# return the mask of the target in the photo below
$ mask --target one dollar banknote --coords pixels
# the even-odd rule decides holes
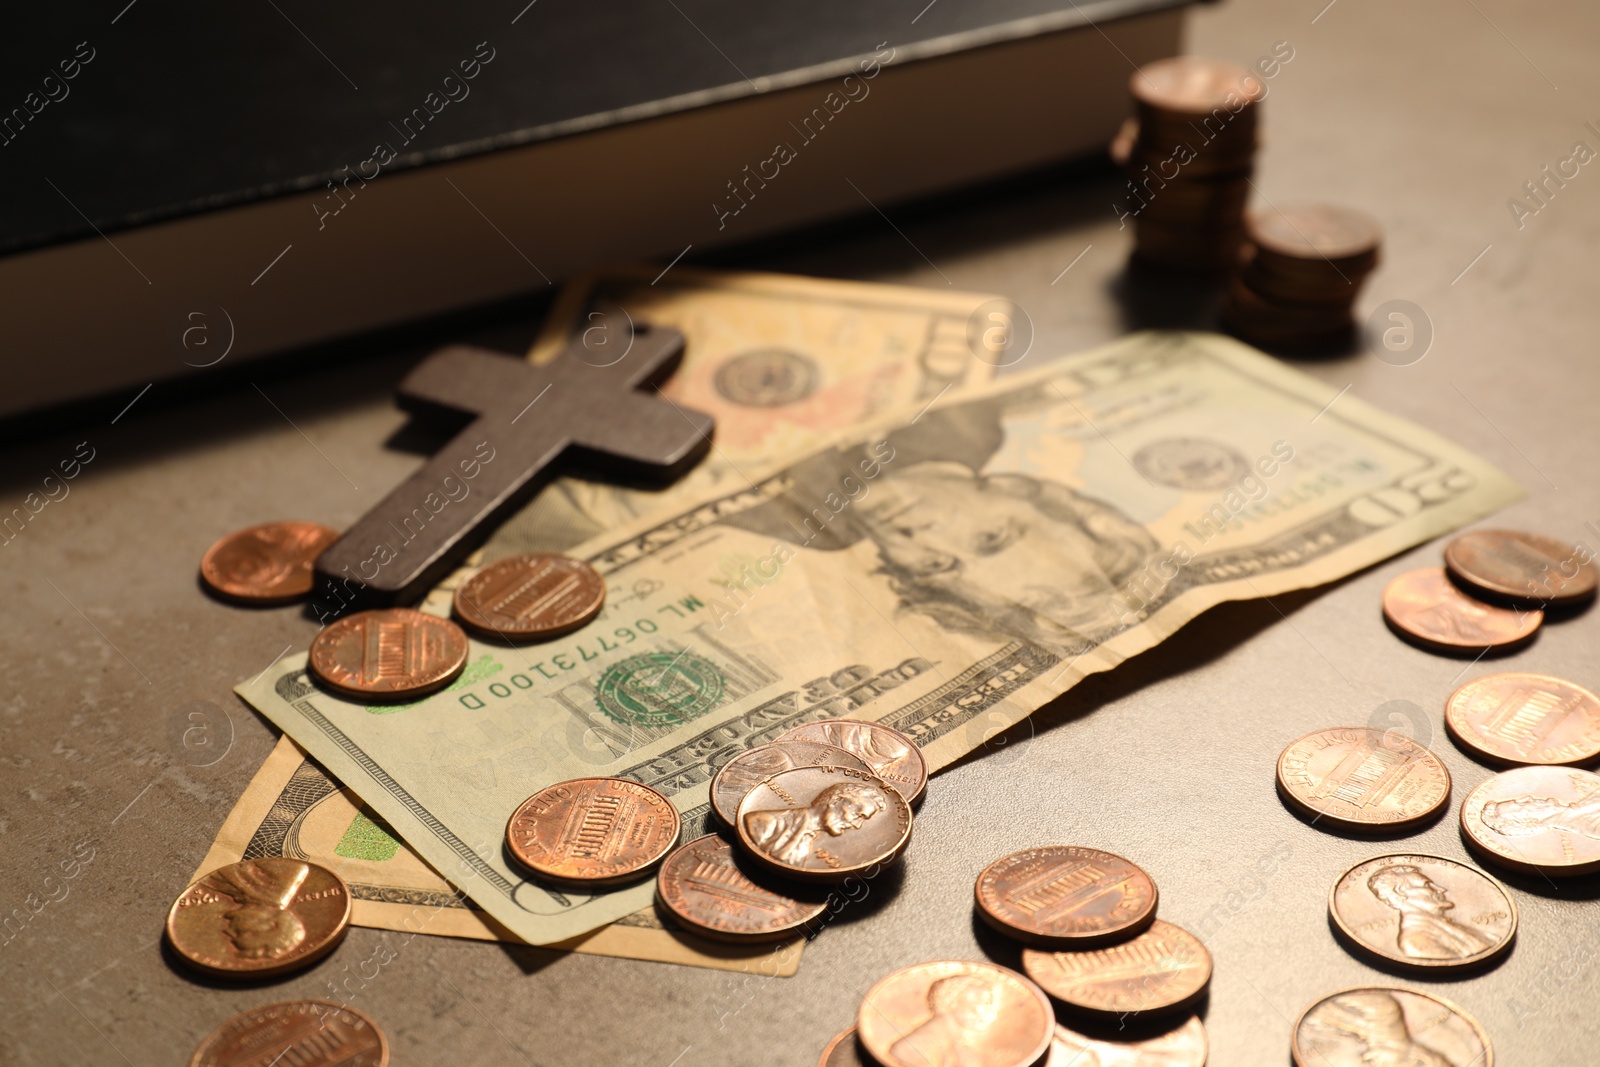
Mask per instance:
[[[840,432],[827,442],[573,548],[606,578],[606,610],[586,628],[550,643],[516,648],[473,642],[467,673],[451,688],[410,706],[359,706],[318,690],[295,655],[238,692],[298,742],[487,913],[527,941],[548,944],[602,926],[649,903],[650,883],[585,896],[531,883],[502,856],[506,818],[533,791],[564,778],[600,774],[636,779],[666,793],[692,823],[705,815],[710,777],[727,758],[809,720],[846,716],[885,722],[914,738],[938,770],[1090,675],[1154,646],[1211,606],[1330,582],[1483,515],[1518,496],[1519,488],[1491,466],[1433,434],[1344,395],[1331,407],[1328,387],[1234,341],[1208,334],[1145,333]],[[522,550],[511,523],[485,550],[489,558]],[[425,604],[444,614],[456,575]]]

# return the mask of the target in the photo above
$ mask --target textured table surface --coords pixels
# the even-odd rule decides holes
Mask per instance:
[[[1487,671],[1403,645],[1379,621],[1379,590],[1396,572],[1439,560],[1435,543],[1319,591],[1212,611],[1160,648],[1067,694],[985,756],[966,761],[933,781],[903,873],[811,946],[796,978],[775,979],[359,929],[320,967],[269,987],[214,988],[172,968],[158,946],[164,913],[276,736],[229,692],[314,633],[298,610],[238,611],[206,599],[196,586],[197,559],[216,534],[271,517],[350,523],[420,462],[389,391],[424,349],[415,347],[164,403],[158,387],[125,417],[50,432],[0,452],[0,496],[8,512],[84,440],[95,456],[70,489],[1,549],[0,911],[9,916],[0,950],[0,1062],[177,1064],[229,1014],[268,1000],[317,995],[362,970],[352,1002],[387,1028],[397,1064],[811,1064],[826,1041],[852,1021],[861,993],[891,968],[925,959],[1006,953],[971,920],[971,880],[986,861],[1023,845],[1056,840],[1098,846],[1135,858],[1159,881],[1163,917],[1206,934],[1217,968],[1205,1016],[1217,1066],[1287,1064],[1291,1020],[1325,992],[1387,978],[1341,949],[1327,928],[1327,888],[1346,864],[1387,849],[1465,856],[1452,816],[1391,846],[1333,836],[1296,820],[1273,794],[1273,761],[1286,741],[1319,726],[1366,722],[1389,700],[1421,707],[1421,734],[1450,766],[1458,798],[1490,774],[1445,737],[1439,710],[1457,680]],[[1362,314],[1393,298],[1423,308],[1437,335],[1424,360],[1399,368],[1364,354],[1302,365],[1311,375],[1448,436],[1502,466],[1529,494],[1499,517],[1506,523],[1600,545],[1596,244],[1600,239],[1600,164],[1582,168],[1518,226],[1507,202],[1581,140],[1600,150],[1599,8],[1496,0],[1273,5],[1251,0],[1195,12],[1190,50],[1250,63],[1287,40],[1295,55],[1270,84],[1258,195],[1275,203],[1326,198],[1366,208],[1386,225],[1385,260],[1360,300]],[[1078,350],[1145,323],[1204,324],[1204,301],[1129,286],[1122,274],[1130,239],[1113,218],[1114,176],[1079,172],[912,209],[862,215],[825,232],[723,255],[724,265],[1002,292],[1020,301],[1038,328],[1035,357]],[[1592,1063],[1600,1029],[1600,886],[1510,877],[1522,915],[1521,937],[1505,963],[1471,979],[1424,983],[1477,1015],[1506,1065]],[[1531,647],[1499,663],[1600,684],[1600,610],[1547,628]],[[196,768],[176,755],[173,728],[192,699],[228,706],[235,737],[219,762]],[[538,322],[536,312],[464,338],[514,351],[525,348]],[[394,960],[363,967],[387,943]]]

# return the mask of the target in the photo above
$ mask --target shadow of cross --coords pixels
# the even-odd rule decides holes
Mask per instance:
[[[559,473],[561,457],[577,449],[598,466],[633,480],[671,481],[687,470],[708,451],[714,423],[712,417],[639,392],[666,380],[683,357],[683,336],[674,330],[639,326],[621,358],[585,346],[594,329],[575,337],[554,361],[540,365],[485,350],[453,345],[430,356],[407,375],[398,388],[400,406],[419,414],[471,415],[475,418],[426,463],[332,544],[317,561],[318,593],[335,598],[334,616],[349,608],[413,603],[444,577],[503,519]]]

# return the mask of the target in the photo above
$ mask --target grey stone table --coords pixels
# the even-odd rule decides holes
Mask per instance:
[[[422,461],[389,397],[394,382],[436,339],[176,400],[155,390],[126,416],[50,428],[0,452],[0,501],[8,512],[62,459],[93,453],[70,489],[0,548],[0,914],[0,1060],[8,1064],[174,1064],[229,1013],[272,999],[317,995],[388,941],[397,951],[352,1001],[388,1029],[398,1064],[811,1064],[875,979],[896,966],[935,957],[979,958],[994,945],[971,922],[971,879],[985,861],[1021,845],[1060,839],[1134,856],[1161,884],[1163,916],[1207,934],[1217,970],[1205,1016],[1218,1066],[1287,1064],[1290,1021],[1324,992],[1385,977],[1339,947],[1326,925],[1326,890],[1342,867],[1382,847],[1307,828],[1273,795],[1272,762],[1285,741],[1322,725],[1365,721],[1388,700],[1414,702],[1461,795],[1489,774],[1445,738],[1437,712],[1466,664],[1412,649],[1380,624],[1378,593],[1395,572],[1439,558],[1432,544],[1323,590],[1212,611],[1160,648],[1072,691],[990,752],[934,780],[903,875],[856,920],[825,932],[790,979],[761,979],[670,966],[354,929],[339,953],[316,969],[265,989],[211,987],[172,969],[158,946],[163,914],[276,737],[229,693],[314,630],[298,610],[238,611],[210,601],[196,588],[196,561],[215,535],[264,518],[296,516],[347,525]],[[1323,381],[1447,435],[1503,467],[1529,491],[1503,521],[1600,545],[1596,245],[1600,238],[1600,165],[1585,166],[1534,203],[1523,188],[1583,141],[1600,150],[1600,10],[1591,5],[1429,0],[1403,4],[1237,2],[1195,13],[1190,50],[1251,62],[1285,40],[1294,51],[1265,101],[1267,141],[1256,182],[1261,200],[1332,199],[1366,208],[1386,224],[1385,259],[1360,301],[1363,314],[1390,298],[1418,304],[1436,334],[1425,359],[1399,368],[1364,353],[1303,365]],[[1122,276],[1130,239],[1113,218],[1114,175],[1078,170],[890,213],[900,233],[872,212],[806,238],[723,253],[721,265],[1004,292],[1023,304],[1038,329],[1037,357],[1089,347],[1145,322],[1204,323],[1208,308],[1196,294],[1134,287]],[[1503,966],[1464,980],[1424,984],[1472,1010],[1492,1034],[1500,1062],[1522,1067],[1593,1062],[1600,1037],[1600,893],[1594,883],[1511,879],[1523,915],[1520,941]],[[1600,610],[1548,629],[1507,663],[1600,685]],[[230,707],[232,746],[210,767],[180,759],[171,739],[188,700]],[[516,352],[532,338],[540,308],[451,336]],[[1402,846],[1462,857],[1454,821],[1447,817]]]

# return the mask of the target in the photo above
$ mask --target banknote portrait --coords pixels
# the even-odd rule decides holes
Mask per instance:
[[[790,808],[756,810],[744,814],[745,827],[754,843],[767,855],[783,863],[800,866],[810,859],[821,835],[837,837],[863,826],[866,821],[887,811],[887,801],[879,788],[865,783],[848,782],[829,786],[817,794],[808,805]]]
[[[1158,552],[1151,533],[1114,506],[1046,475],[1014,472],[986,473],[985,467],[1004,443],[1005,407],[998,403],[975,403],[934,413],[873,446],[848,452],[825,452],[796,472],[791,490],[769,504],[729,518],[729,524],[767,532],[813,550],[837,551],[865,541],[876,547],[877,573],[897,595],[902,609],[922,615],[945,630],[1008,641],[1019,637],[1059,653],[1080,653],[1124,626],[1118,590]]]
[[[1398,948],[1406,956],[1419,959],[1453,959],[1473,956],[1489,948],[1491,943],[1473,930],[1451,918],[1448,913],[1456,908],[1445,889],[1434,882],[1418,867],[1408,864],[1389,864],[1375,871],[1368,880],[1368,887],[1374,896],[1399,914],[1400,924],[1396,939]]]

